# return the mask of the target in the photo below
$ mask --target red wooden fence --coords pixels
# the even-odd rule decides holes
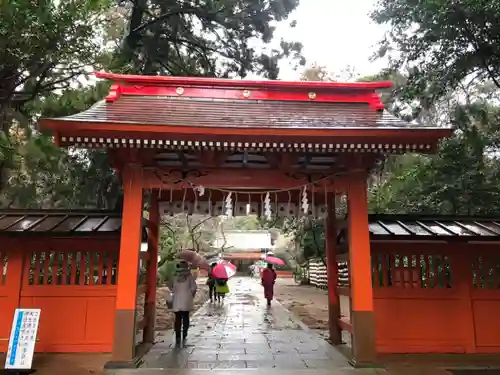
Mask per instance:
[[[6,346],[5,339],[9,337],[14,308],[42,308],[36,351],[41,352],[107,352],[111,351],[113,337],[119,240],[113,239],[52,239],[45,241],[28,241],[24,238],[21,243],[14,240],[2,241],[2,254],[6,253],[8,259],[0,284],[0,329],[1,347],[5,352]]]
[[[376,244],[372,250],[372,258],[377,348],[380,353],[500,353],[500,320],[492,318],[500,313],[500,259],[494,246],[426,244],[407,244],[403,246],[395,244]]]

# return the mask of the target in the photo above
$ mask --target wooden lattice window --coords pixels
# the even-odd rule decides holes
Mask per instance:
[[[481,289],[500,289],[500,259],[498,255],[492,254],[491,256],[477,255],[474,260],[472,264],[472,283],[474,288]]]
[[[379,252],[372,255],[372,278],[374,287],[397,287],[420,288],[452,288],[452,272],[450,260],[448,256],[439,254],[411,254],[383,253]]]
[[[68,252],[46,251],[48,252],[33,252],[31,258],[29,269],[29,285],[115,285],[117,280],[117,273],[118,253],[109,251],[95,252],[84,251]]]

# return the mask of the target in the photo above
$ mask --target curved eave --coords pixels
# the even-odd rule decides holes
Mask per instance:
[[[207,135],[222,136],[254,136],[297,137],[316,138],[320,137],[339,138],[347,137],[401,139],[400,141],[416,139],[436,140],[436,142],[453,134],[454,129],[448,128],[415,127],[411,128],[393,127],[385,127],[381,128],[371,127],[291,128],[265,128],[255,127],[243,128],[191,126],[173,126],[167,123],[159,125],[145,125],[133,122],[80,121],[63,118],[59,119],[45,118],[38,121],[38,130],[43,131],[50,131],[59,133],[76,134],[80,132],[95,132],[97,137],[100,133],[112,133],[117,136],[124,135],[132,135],[139,138],[143,134],[155,134],[161,137],[162,133],[166,138],[174,134],[181,136],[185,135],[190,136],[194,135],[199,136]]]
[[[217,87],[238,88],[247,88],[280,89],[284,91],[290,89],[309,89],[342,90],[347,90],[371,92],[392,87],[392,82],[388,81],[376,82],[362,82],[348,83],[328,82],[294,81],[264,80],[239,80],[215,78],[195,77],[152,76],[115,74],[104,72],[95,72],[95,77],[114,81],[120,83],[150,85],[187,85]]]

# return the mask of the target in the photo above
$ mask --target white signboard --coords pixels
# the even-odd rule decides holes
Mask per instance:
[[[35,346],[40,314],[41,310],[39,309],[16,309],[15,312],[10,337],[5,365],[5,369],[31,369],[35,347]]]

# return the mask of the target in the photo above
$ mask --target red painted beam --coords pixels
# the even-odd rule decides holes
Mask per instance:
[[[178,170],[163,171],[158,169],[148,169],[142,171],[143,187],[147,189],[174,190],[190,189],[194,185],[200,185],[206,188],[214,188],[235,190],[266,189],[264,190],[298,189],[310,182],[305,175],[295,178],[284,175],[282,172],[269,170],[219,169],[192,171],[188,174]],[[345,191],[347,184],[348,175],[342,174],[323,179],[321,175],[311,174],[312,180],[316,182],[316,186],[310,186],[308,190],[314,190],[321,194],[326,191]],[[358,173],[367,173],[364,171],[358,171]],[[355,169],[350,173],[356,173]]]

